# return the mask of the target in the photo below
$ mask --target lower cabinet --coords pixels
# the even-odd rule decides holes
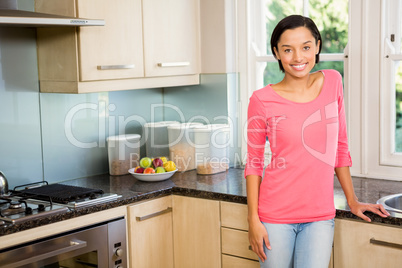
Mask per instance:
[[[220,216],[219,201],[217,201],[173,195],[138,203],[128,207],[128,212],[129,260],[131,268],[168,268],[172,267],[181,268],[221,268]]]
[[[163,267],[170,268],[174,267],[173,258],[173,240],[172,217],[172,195],[136,204],[128,207],[128,223],[129,263],[131,268],[154,268]]]
[[[129,260],[131,268],[173,268],[233,268],[242,267],[259,268],[258,256],[250,249],[248,238],[247,205],[235,203],[190,197],[171,195],[134,204],[128,207],[128,226]],[[383,267],[392,268],[401,267],[402,259],[402,228],[382,225],[353,220],[335,219],[335,225],[334,246],[333,253],[329,267],[338,268],[372,268]]]
[[[401,267],[402,263],[402,227],[393,227],[358,221],[340,219],[336,219],[335,228],[334,245],[334,268],[372,268],[383,267],[392,268]]]
[[[249,247],[247,213],[247,205],[227,202],[221,202],[221,220],[222,228],[221,226],[222,248],[222,268],[245,267],[256,268],[260,267],[257,256]]]
[[[247,205],[228,202],[221,202],[221,220],[222,228],[221,226],[222,244],[222,268],[228,268],[245,267],[256,268],[260,267],[257,256],[250,248],[248,237],[248,224],[247,219],[248,209]],[[329,268],[333,268],[333,254],[332,254]]]
[[[220,228],[220,217],[219,201],[180,196],[173,195],[173,224],[174,246],[174,262],[176,268],[217,268],[221,267],[221,251]]]

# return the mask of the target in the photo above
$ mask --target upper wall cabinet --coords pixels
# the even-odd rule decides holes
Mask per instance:
[[[143,15],[145,72],[146,77],[188,74],[194,74],[198,72],[198,55],[200,50],[199,46],[198,37],[200,33],[199,28],[196,26],[199,21],[199,8],[197,0],[143,0]]]
[[[37,28],[37,34],[40,92],[81,93],[172,86],[191,85],[199,83],[200,56],[199,37],[200,33],[199,18],[199,0],[77,0],[35,0],[35,7],[37,12],[74,16],[84,18],[105,19],[106,26],[63,28]]]

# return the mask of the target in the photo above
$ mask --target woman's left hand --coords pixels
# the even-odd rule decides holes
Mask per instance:
[[[369,211],[374,213],[384,218],[389,216],[390,215],[384,208],[381,204],[362,203],[357,201],[353,201],[353,203],[349,204],[352,213],[366,221],[371,222],[370,218],[363,214],[365,211]]]

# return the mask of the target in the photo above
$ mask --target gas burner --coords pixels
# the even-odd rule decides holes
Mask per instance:
[[[12,223],[12,224],[29,220],[37,219],[43,217],[49,216],[61,213],[68,212],[69,208],[65,206],[52,204],[51,202],[47,201],[36,200],[30,199],[22,199],[19,197],[12,196],[14,197],[9,197],[5,203],[4,202],[0,203],[0,226],[8,223]]]
[[[26,208],[21,206],[23,205],[17,201],[13,201],[12,200],[13,204],[10,203],[8,207],[9,208],[6,208],[1,211],[1,215],[4,216],[8,216],[17,214],[22,213],[26,211]]]
[[[9,205],[9,209],[13,210],[16,209],[21,209],[22,207],[22,203],[18,201],[11,201]]]

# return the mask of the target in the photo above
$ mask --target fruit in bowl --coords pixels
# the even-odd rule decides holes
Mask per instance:
[[[167,172],[173,171],[176,170],[176,166],[174,162],[172,161],[167,161],[163,166]]]
[[[143,174],[154,174],[155,173],[155,169],[151,168],[153,167],[147,167],[149,168],[145,168],[143,172]]]
[[[152,159],[148,157],[143,157],[145,158],[140,159],[140,166],[133,168],[129,169],[129,173],[133,175],[137,179],[141,181],[151,182],[156,181],[160,181],[168,179],[177,171],[176,164],[172,161],[168,161],[165,157],[161,157]]]
[[[157,173],[165,173],[166,171],[164,167],[160,166],[156,168],[155,171]]]
[[[144,172],[144,168],[140,166],[137,166],[134,170],[135,173],[143,173]]]
[[[140,161],[140,166],[145,169],[149,167],[151,167],[152,163],[152,159],[148,157],[143,157],[145,158],[141,158]]]
[[[163,167],[163,163],[164,164],[162,159],[160,158],[157,158],[153,159],[152,163],[155,168],[159,167]]]
[[[161,157],[159,158],[163,161],[163,165],[164,164],[168,161],[166,157]]]

